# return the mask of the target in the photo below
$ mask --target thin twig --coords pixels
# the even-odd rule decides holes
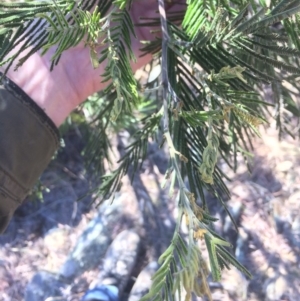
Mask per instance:
[[[168,63],[167,59],[168,46],[169,38],[167,24],[165,7],[164,2],[164,0],[158,0],[159,8],[159,12],[161,24],[162,36],[162,56],[161,60],[162,70],[162,76],[163,96],[164,118],[164,132],[168,132],[169,130],[169,126],[168,105],[169,83],[168,74],[168,67],[167,69]]]

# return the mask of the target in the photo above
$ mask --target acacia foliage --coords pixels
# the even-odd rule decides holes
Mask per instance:
[[[178,210],[177,226],[169,247],[160,258],[161,267],[153,277],[153,285],[143,300],[173,300],[184,288],[187,299],[194,293],[199,296],[211,297],[207,281],[208,269],[198,246],[198,241],[203,240],[207,247],[212,275],[217,282],[220,278],[222,270],[232,264],[250,277],[249,273],[228,251],[230,244],[213,230],[214,217],[210,215],[205,196],[205,190],[216,196],[229,215],[225,200],[231,196],[224,182],[225,176],[216,164],[220,156],[232,169],[236,171],[238,154],[242,154],[246,160],[251,150],[251,141],[255,135],[259,135],[258,126],[275,117],[279,135],[286,133],[297,137],[294,124],[300,113],[293,96],[294,90],[299,90],[300,22],[300,2],[296,0],[194,0],[180,1],[181,9],[164,17],[165,3],[159,0],[157,18],[145,19],[134,25],[129,12],[133,1],[127,0],[110,1],[84,0],[54,0],[36,1],[29,0],[25,2],[0,3],[0,66],[6,64],[8,69],[16,60],[19,67],[31,55],[40,49],[45,53],[53,46],[58,46],[52,58],[52,69],[57,64],[64,51],[84,41],[90,49],[91,62],[96,69],[101,64],[106,64],[103,80],[109,82],[105,99],[94,96],[87,105],[93,105],[93,140],[86,152],[102,182],[94,192],[104,200],[112,197],[119,187],[123,176],[130,171],[132,176],[142,164],[147,152],[148,141],[162,132],[162,143],[166,143],[169,153],[169,166],[165,173],[165,182],[170,190],[170,201],[176,202]],[[164,33],[145,43],[144,52],[153,54],[162,71],[159,77],[148,82],[142,89],[134,77],[130,65],[134,55],[130,48],[136,25],[160,28]],[[104,176],[103,159],[109,159],[109,141],[107,134],[109,126],[118,119],[127,120],[130,115],[137,125],[132,140],[117,168]],[[184,239],[180,231],[181,222],[187,223],[188,237]],[[272,90],[272,100],[264,98],[260,92],[267,88]],[[101,52],[96,51],[99,42],[104,46]],[[18,51],[11,55],[13,49],[18,46]],[[292,92],[286,83],[295,87]],[[133,113],[142,107],[144,112]]]

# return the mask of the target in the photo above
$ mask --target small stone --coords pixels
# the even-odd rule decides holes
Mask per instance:
[[[54,228],[50,230],[45,234],[44,239],[44,245],[46,249],[50,252],[56,252],[63,248],[67,242],[68,240],[68,232],[66,228],[62,227],[57,227],[59,228]]]
[[[153,67],[149,74],[148,81],[148,83],[150,83],[157,79],[157,78],[161,73],[161,65],[155,65],[157,66]]]
[[[294,164],[293,162],[289,161],[282,161],[284,162],[280,162],[276,167],[277,170],[281,172],[286,172],[290,171],[290,168],[291,170]]]
[[[288,287],[287,282],[283,276],[281,275],[277,275],[277,276],[271,279],[268,279],[264,287],[265,287],[265,291],[266,299],[267,301],[280,300],[280,299],[284,294],[284,293],[288,291]]]

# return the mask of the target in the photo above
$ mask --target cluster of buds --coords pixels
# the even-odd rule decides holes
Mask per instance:
[[[193,244],[189,250],[188,263],[184,265],[182,269],[174,275],[175,279],[174,288],[178,288],[180,282],[186,292],[185,300],[192,300],[192,292],[194,292],[198,297],[202,297],[207,296],[208,300],[212,301],[212,297],[208,283],[207,278],[209,274],[209,270],[205,261],[202,256],[201,252],[196,244]]]
[[[218,157],[219,140],[218,135],[212,128],[211,121],[209,127],[209,128],[207,145],[203,152],[202,163],[199,168],[199,172],[201,173],[201,177],[203,181],[209,184],[213,184],[213,174]]]

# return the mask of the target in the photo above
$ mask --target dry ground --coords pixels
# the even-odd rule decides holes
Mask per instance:
[[[234,246],[233,251],[238,258],[253,274],[253,279],[249,280],[234,269],[224,272],[223,281],[219,284],[211,283],[214,300],[224,301],[229,300],[263,300],[274,301],[278,300],[299,301],[300,291],[300,157],[299,142],[288,139],[279,143],[275,132],[272,128],[262,132],[262,139],[255,141],[255,156],[251,175],[242,165],[236,174],[232,174],[224,164],[223,168],[233,179],[228,185],[232,193],[232,198],[228,204],[239,225],[239,233],[235,232],[229,219],[214,199],[210,199],[210,210],[220,219],[216,224],[216,228],[222,236],[230,240]],[[71,249],[75,246],[79,236],[96,213],[97,209],[89,206],[91,198],[87,197],[80,203],[76,202],[77,198],[88,191],[88,180],[80,154],[83,144],[75,130],[66,136],[66,147],[60,153],[56,161],[52,162],[42,179],[43,184],[52,190],[44,195],[44,203],[34,202],[27,202],[18,210],[6,234],[0,238],[0,301],[23,301],[25,286],[37,271],[45,270],[56,273],[62,265]],[[122,229],[133,228],[145,239],[145,248],[153,247],[152,251],[144,252],[139,258],[138,267],[144,267],[148,260],[156,257],[166,245],[173,226],[173,219],[167,214],[172,212],[172,203],[167,198],[159,185],[163,175],[159,171],[165,167],[166,159],[155,146],[151,146],[144,170],[139,175],[131,188],[128,180],[125,181],[120,194],[126,203],[125,218],[116,222],[115,235]],[[98,274],[100,267],[87,272],[76,278],[65,293],[65,300],[78,300]],[[139,228],[141,217],[146,228]],[[170,233],[163,232],[159,229],[168,229]],[[149,208],[150,200],[154,203]]]

